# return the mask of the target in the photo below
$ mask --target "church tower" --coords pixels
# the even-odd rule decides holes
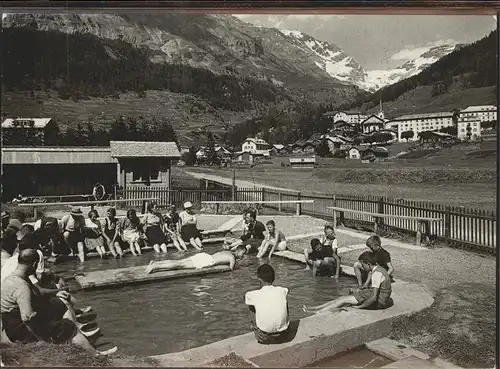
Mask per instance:
[[[385,116],[383,111],[382,98],[380,97],[379,109],[379,113],[376,115],[383,120],[385,120]]]

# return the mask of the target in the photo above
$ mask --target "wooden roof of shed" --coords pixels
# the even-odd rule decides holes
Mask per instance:
[[[174,142],[159,142],[137,141],[110,141],[111,152],[111,156],[116,158],[121,157],[152,157],[175,158],[180,158],[180,153],[176,143]]]

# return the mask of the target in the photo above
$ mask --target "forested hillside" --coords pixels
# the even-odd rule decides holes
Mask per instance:
[[[230,75],[216,75],[210,71],[177,64],[156,64],[151,62],[145,50],[133,47],[126,42],[118,40],[100,39],[90,34],[78,34],[70,35],[53,31],[41,31],[25,28],[5,28],[2,34],[2,59],[4,71],[2,82],[7,91],[17,89],[32,91],[53,89],[57,90],[60,98],[78,100],[94,97],[116,97],[120,92],[134,91],[140,94],[147,90],[166,90],[177,93],[197,95],[209,101],[214,107],[236,111],[240,111],[253,108],[257,104],[290,100],[287,92],[266,81],[247,78],[236,78]]]

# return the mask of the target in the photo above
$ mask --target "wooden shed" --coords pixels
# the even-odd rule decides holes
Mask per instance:
[[[124,188],[140,185],[145,186],[152,186],[150,185],[171,187],[171,170],[172,162],[180,159],[180,152],[175,142],[153,142],[131,141],[110,141],[111,157],[117,160],[117,174],[118,184]]]

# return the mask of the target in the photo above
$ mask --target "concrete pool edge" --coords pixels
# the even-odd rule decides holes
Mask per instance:
[[[304,366],[386,336],[390,333],[393,323],[404,317],[410,316],[434,304],[434,296],[424,285],[406,282],[399,280],[393,286],[393,294],[394,306],[385,310],[376,311],[356,310],[343,311],[331,314],[309,316],[300,320],[300,325],[296,336],[293,341],[278,345],[262,345],[257,343],[253,333],[249,333],[233,337],[196,348],[175,353],[151,356],[162,366],[171,367],[195,367],[206,366],[217,359],[233,353],[259,366],[274,367],[290,367]],[[288,259],[301,262],[298,253],[285,252],[278,255]],[[343,265],[343,272],[353,276],[352,267]]]

